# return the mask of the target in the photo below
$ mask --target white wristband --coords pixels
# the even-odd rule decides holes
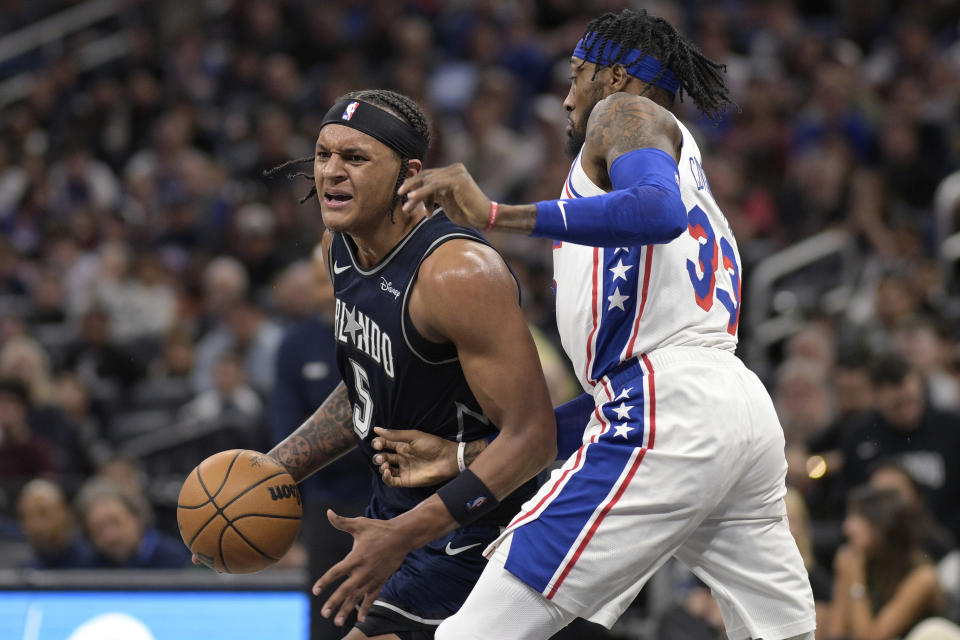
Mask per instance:
[[[465,462],[464,455],[465,450],[466,442],[462,441],[458,443],[457,452],[457,462],[460,473],[467,469]]]

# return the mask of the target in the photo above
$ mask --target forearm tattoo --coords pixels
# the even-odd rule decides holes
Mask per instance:
[[[298,483],[325,465],[354,448],[357,443],[353,430],[352,409],[345,385],[341,382],[311,417],[304,422],[300,427],[271,450],[268,454],[284,466]]]
[[[537,209],[535,205],[500,205],[502,213],[496,224],[496,230],[528,234],[532,232],[535,227],[536,221]]]

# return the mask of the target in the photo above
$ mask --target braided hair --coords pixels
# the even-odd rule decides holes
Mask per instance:
[[[337,99],[336,102],[346,99],[352,99],[359,100],[379,106],[405,120],[426,142],[429,147],[430,133],[429,124],[424,113],[414,100],[402,94],[387,89],[368,89],[351,92]],[[291,160],[263,172],[265,177],[274,175],[286,169],[307,163],[314,163],[313,155],[305,158]],[[401,164],[394,190],[395,194],[393,205],[402,200],[396,193],[403,182],[409,166],[409,158],[401,158]],[[288,174],[288,178],[300,177],[314,181],[314,175],[303,172],[297,172],[292,174]],[[315,183],[309,191],[299,202],[304,203],[317,194]],[[393,222],[393,214],[391,210],[391,219]]]
[[[682,102],[684,93],[690,96],[699,110],[714,122],[719,121],[728,104],[736,106],[731,98],[723,77],[727,66],[708,59],[691,41],[684,38],[666,19],[650,16],[645,10],[635,11],[626,9],[618,14],[607,13],[591,21],[586,28],[584,46],[589,51],[603,51],[609,42],[620,44],[620,49],[607,66],[617,64],[633,49],[638,49],[658,59],[663,67],[655,78],[648,83],[647,89],[651,89],[666,69],[672,71],[680,84],[679,95]],[[595,73],[604,67],[598,64]]]

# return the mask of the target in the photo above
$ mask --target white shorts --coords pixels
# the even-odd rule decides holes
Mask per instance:
[[[525,506],[485,554],[563,609],[610,628],[647,580],[673,554],[710,586],[721,607],[728,637],[778,639],[806,633],[815,628],[814,604],[807,574],[787,524],[784,501],[786,468],[783,433],[768,394],[759,379],[733,355],[716,349],[672,348],[657,351],[603,379],[595,390],[596,407],[580,447]]]

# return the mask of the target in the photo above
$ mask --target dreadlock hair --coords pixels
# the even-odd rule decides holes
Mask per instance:
[[[425,115],[416,102],[407,96],[390,90],[382,89],[368,89],[351,92],[338,98],[335,102],[346,99],[355,99],[376,105],[405,120],[426,141],[428,147],[430,142],[430,133],[429,124]],[[263,172],[264,177],[272,176],[286,169],[313,162],[313,155],[305,158],[291,160]],[[394,190],[395,194],[393,202],[394,207],[401,198],[396,193],[403,182],[409,166],[409,157],[401,159],[401,164]],[[314,175],[299,171],[288,175],[288,179],[294,179],[300,177],[314,181]],[[318,194],[315,183],[309,192],[300,200],[301,204]],[[394,222],[394,215],[391,209],[391,221]],[[407,198],[403,197],[404,203]]]
[[[716,124],[726,110],[726,105],[736,105],[731,98],[723,77],[727,66],[708,59],[691,41],[684,38],[666,19],[651,16],[644,10],[636,11],[625,9],[619,14],[607,13],[591,21],[588,25],[584,35],[590,34],[583,44],[588,51],[603,51],[609,42],[620,44],[620,50],[607,67],[617,64],[634,48],[658,59],[662,66],[660,73],[649,83],[647,89],[657,89],[652,85],[659,80],[665,68],[672,71],[680,84],[679,95],[682,103],[684,93],[690,96],[699,110]],[[671,105],[673,96],[665,91],[670,97]],[[596,71],[604,68],[598,65]]]

